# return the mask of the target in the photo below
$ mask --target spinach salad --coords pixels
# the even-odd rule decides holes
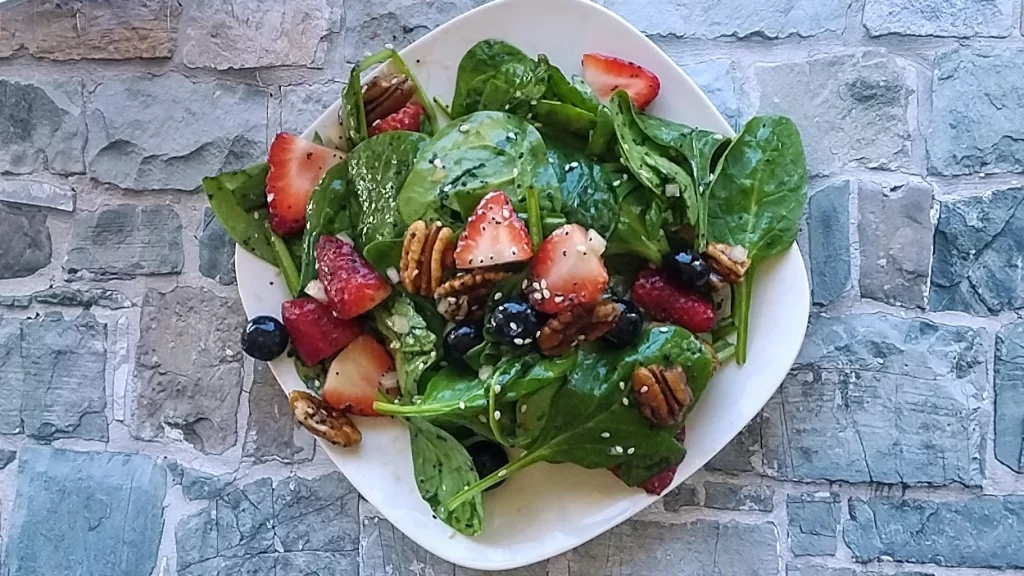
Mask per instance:
[[[411,71],[393,49],[374,54],[354,68],[340,106],[344,143],[280,133],[272,144],[266,163],[204,179],[203,185],[217,217],[236,243],[281,270],[292,298],[283,303],[280,319],[263,316],[250,321],[242,338],[246,353],[264,361],[288,353],[309,390],[288,395],[295,417],[313,433],[344,447],[356,446],[362,437],[351,415],[400,418],[408,425],[416,485],[438,518],[463,534],[476,535],[483,527],[483,493],[536,462],[563,463],[610,471],[627,484],[658,494],[668,488],[682,459],[685,418],[724,361],[746,361],[752,287],[761,263],[792,246],[806,198],[805,158],[798,130],[787,117],[753,117],[735,138],[681,124],[644,112],[660,91],[659,78],[640,65],[602,54],[582,55],[582,76],[567,75],[541,55],[534,57],[499,39],[473,45],[460,62],[452,101],[448,105],[424,93]],[[387,63],[371,80],[361,81],[370,68]]]

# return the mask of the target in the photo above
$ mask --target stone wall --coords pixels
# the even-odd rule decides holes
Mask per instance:
[[[0,487],[2,575],[203,576],[238,574],[471,575],[420,550],[365,503],[287,414],[286,402],[265,365],[244,358],[237,345],[243,317],[234,284],[233,246],[197,189],[200,177],[258,160],[276,131],[302,129],[338,96],[350,63],[388,42],[402,47],[482,0],[70,0],[33,0],[0,13]],[[678,60],[734,125],[756,113],[789,114],[803,131],[812,181],[802,244],[811,277],[814,306],[806,344],[784,386],[755,421],[701,472],[639,516],[571,553],[509,574],[525,575],[1024,575],[1024,191],[1024,46],[1020,0],[603,0]]]

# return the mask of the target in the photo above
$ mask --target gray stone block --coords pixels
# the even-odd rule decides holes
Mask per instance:
[[[148,456],[116,453],[77,452],[32,446],[20,449],[15,503],[10,523],[4,570],[11,576],[29,576],[73,574],[84,576],[135,576],[151,574],[155,570],[163,523],[163,509],[166,486],[165,471]]]
[[[1024,496],[980,496],[957,500],[933,501],[916,499],[874,498],[865,499],[854,497],[849,499],[850,519],[844,523],[844,539],[856,562],[865,562],[880,560],[935,564],[943,566],[970,568],[1024,568],[1024,548],[1020,544],[1024,539]]]
[[[42,210],[0,202],[0,229],[4,234],[5,241],[0,244],[0,279],[17,278],[30,276],[49,265],[52,255],[52,240],[46,223],[48,215]]]
[[[234,474],[229,474],[216,475],[186,467],[181,467],[180,476],[176,481],[181,485],[183,496],[189,500],[212,500],[217,498],[227,489],[234,479]],[[169,468],[169,473],[173,476],[178,470]]]
[[[759,95],[757,114],[781,114],[791,117],[801,131],[810,175],[829,175],[848,167],[858,167],[888,170],[912,170],[911,155],[912,127],[910,119],[911,111],[916,105],[916,72],[908,62],[878,50],[853,53],[821,56],[799,61],[755,65],[753,69]],[[760,15],[759,10],[746,10],[752,15]]]
[[[383,0],[375,2],[353,2],[345,4],[344,36],[344,57],[347,62],[355,63],[362,59],[366,53],[375,51],[390,43],[400,49],[425,35],[431,30],[461,14],[486,3],[487,0],[449,0],[429,3],[416,0]]]
[[[834,301],[851,286],[851,256],[849,200],[851,183],[848,179],[830,184],[816,191],[810,196],[808,206],[808,232],[810,271],[813,303],[820,305],[827,305]]]
[[[294,420],[287,397],[265,363],[255,361],[253,382],[249,395],[249,406],[250,412],[242,452],[243,456],[253,458],[258,462],[276,460],[287,463],[294,463],[312,460],[315,442],[313,436]]]
[[[240,169],[264,158],[266,153],[268,94],[258,87],[221,81],[197,83],[177,73],[166,73],[160,76],[142,75],[110,78],[100,83],[92,94],[86,116],[89,132],[89,142],[86,152],[90,175],[97,180],[133,190],[195,190],[200,186],[202,178],[228,170]]]
[[[38,319],[18,320],[0,317],[0,389],[6,392],[0,396],[0,434],[24,434],[43,441],[72,437],[93,440],[107,440],[108,436],[105,408],[106,325],[98,321],[88,312],[73,320],[65,320],[60,313],[52,312]]]
[[[697,488],[693,484],[683,483],[665,495],[662,499],[664,509],[669,512],[675,512],[684,507],[700,506],[700,503]]]
[[[55,286],[32,294],[31,298],[35,303],[88,308],[96,306],[112,309],[123,309],[132,307],[133,303],[123,294],[115,290],[100,288],[75,289],[68,286]]]
[[[792,372],[765,409],[761,424],[766,471],[773,476],[791,480],[868,482],[941,485],[955,483],[980,487],[983,478],[984,440],[989,421],[982,397],[987,387],[986,350],[980,330],[876,313],[838,317],[812,316],[805,341]]]
[[[899,570],[894,572],[862,571],[854,568],[840,567],[835,567],[817,563],[805,564],[789,563],[787,566],[786,576],[935,576],[932,572],[912,571],[907,571]]]
[[[737,92],[738,79],[736,70],[731,60],[721,59],[716,59],[683,65],[683,69],[708,97],[717,109],[727,120],[734,130],[738,131],[742,125],[744,113],[741,109]]]
[[[127,279],[142,275],[175,274],[182,272],[184,257],[181,219],[172,207],[167,205],[140,206],[129,204],[122,204],[92,212],[77,212],[73,222],[71,248],[64,259],[63,267],[67,280],[94,280]]]
[[[1024,322],[1020,321],[1002,328],[997,336],[994,370],[994,418],[995,426],[994,450],[996,459],[1019,474],[1024,474]]]
[[[245,323],[245,315],[238,299],[221,297],[204,288],[178,287],[165,294],[150,290],[144,297],[141,314],[141,336],[137,348],[135,382],[131,423],[132,434],[145,441],[163,437],[166,428],[179,430],[185,440],[204,453],[220,454],[235,444],[237,431],[236,417],[242,384],[242,355],[238,338]]]
[[[771,512],[773,508],[774,488],[767,485],[745,485],[727,482],[704,481],[705,494],[704,507],[725,510]]]
[[[704,469],[709,470],[733,473],[753,472],[755,469],[751,462],[761,444],[761,431],[760,416],[757,416],[732,440],[704,466]]]
[[[1024,187],[997,190],[981,196],[942,201],[934,238],[934,251],[928,309],[935,311],[953,310],[983,316],[1024,307],[1024,265],[1018,257],[1024,250]]]
[[[927,136],[929,173],[949,176],[975,173],[1024,172],[1024,140],[1020,136],[1024,128],[1024,117],[1016,113],[1019,94],[1024,86],[1024,49],[985,47],[974,48],[960,47],[941,54],[936,58],[932,92],[932,108]]]
[[[5,75],[0,76],[0,173],[24,174],[47,171],[60,174],[81,173],[85,169],[83,151],[86,141],[86,123],[83,114],[83,84],[81,79],[68,77],[41,78]]]
[[[362,575],[388,574],[394,576],[414,576],[425,573],[437,576],[454,576],[454,566],[424,550],[383,518],[365,517],[362,521],[360,544]]]
[[[932,249],[933,226],[930,219],[932,191],[929,185],[912,183],[890,187],[874,182],[862,182],[858,188],[860,258],[860,290],[863,297],[899,306],[922,308],[925,306]]]
[[[214,280],[223,285],[231,285],[236,283],[235,264],[235,242],[231,239],[210,208],[206,208],[204,215],[204,223],[199,240],[199,270],[202,275]]]
[[[962,37],[986,36],[991,37],[1008,37],[1014,29],[1012,0],[990,0],[986,1],[966,0],[865,0],[863,24],[869,36],[875,37],[887,35]]]
[[[794,556],[831,556],[836,553],[837,537],[837,530],[840,518],[840,498],[838,493],[819,493],[787,494],[787,513],[790,548]]]
[[[643,2],[631,0],[604,0],[604,5],[622,16],[647,34],[673,36],[710,38],[728,36],[766,38],[780,38],[792,36],[807,37],[829,32],[838,33],[844,31],[846,14],[850,0],[763,0],[758,2],[755,8],[742,0],[650,0]]]
[[[271,0],[205,0],[190,3],[190,9],[182,26],[183,62],[190,67],[209,67],[221,70],[233,68],[252,68],[274,66],[314,66],[322,37],[328,32],[328,6],[326,0],[301,0],[286,2],[278,2]]]
[[[13,463],[17,456],[17,452],[13,450],[5,449],[0,449],[0,470],[4,469],[12,463]]]
[[[73,211],[75,203],[75,191],[68,185],[51,183],[46,181],[28,178],[11,178],[0,180],[0,201],[51,208],[69,212]]]
[[[340,99],[345,83],[338,81],[329,81],[324,83],[293,86],[285,86],[281,88],[281,129],[286,132],[301,133],[314,123],[330,106]]]

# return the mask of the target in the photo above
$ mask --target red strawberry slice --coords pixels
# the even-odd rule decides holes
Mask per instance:
[[[653,72],[635,63],[618,58],[595,53],[586,53],[582,58],[583,78],[602,102],[607,102],[616,90],[621,89],[628,93],[635,106],[643,110],[658,96],[660,89],[660,80]]]
[[[324,235],[319,240],[316,247],[316,262],[319,278],[324,287],[329,305],[336,315],[344,319],[351,319],[370,310],[389,296],[392,290],[391,286],[358,252],[352,244],[330,235]]]
[[[372,404],[378,399],[377,394],[378,390],[385,390],[380,381],[395,369],[393,359],[384,346],[371,336],[364,334],[356,339],[337,356],[330,366],[322,393],[323,400],[336,409],[343,410],[362,416],[378,416]]]
[[[338,319],[326,305],[312,298],[303,297],[283,302],[282,307],[282,321],[301,360],[308,365],[314,365],[332,356],[359,336],[363,332],[356,321]]]
[[[467,221],[465,229],[458,239],[454,255],[457,267],[461,269],[477,268],[529,260],[534,254],[527,226],[517,215],[510,200],[503,191],[495,190],[485,195]]]
[[[567,310],[575,305],[592,303],[600,299],[608,285],[609,277],[601,256],[606,242],[595,232],[586,230],[577,224],[567,224],[555,230],[539,247],[530,269],[532,280],[530,302],[534,308],[548,314],[557,314]]]
[[[696,333],[709,332],[715,327],[715,316],[712,301],[698,293],[673,285],[661,271],[651,268],[646,268],[640,272],[631,290],[631,300],[645,310],[656,320],[671,323]]]
[[[291,134],[279,133],[270,147],[268,158],[269,170],[266,182],[266,189],[270,215],[270,226],[272,231],[280,237],[302,232],[305,222],[306,208],[311,195],[327,170],[344,159],[343,153],[318,145]]]
[[[372,137],[385,132],[402,130],[403,131],[419,132],[422,118],[425,114],[425,110],[419,102],[413,100],[401,109],[382,119],[378,120],[368,128],[368,136]]]

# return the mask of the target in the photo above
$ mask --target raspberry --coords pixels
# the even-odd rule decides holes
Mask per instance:
[[[712,302],[698,293],[675,286],[658,270],[648,268],[640,272],[632,288],[631,299],[656,320],[671,323],[696,333],[710,332],[715,326],[715,316]]]

